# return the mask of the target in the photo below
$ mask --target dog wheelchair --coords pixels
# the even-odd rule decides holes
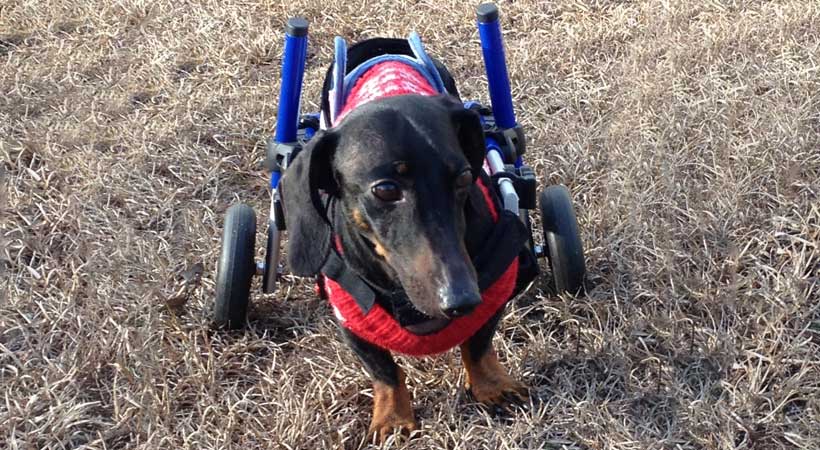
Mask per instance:
[[[518,215],[529,232],[528,250],[532,255],[531,261],[547,257],[553,276],[553,288],[558,293],[582,293],[585,270],[584,255],[575,214],[569,191],[564,185],[551,185],[537,195],[535,173],[523,162],[527,144],[523,131],[515,118],[497,6],[483,3],[477,10],[477,22],[491,101],[490,107],[471,101],[465,102],[463,107],[477,111],[483,125],[486,147],[485,169],[496,184],[502,207]],[[267,244],[264,261],[255,261],[256,215],[253,208],[245,204],[237,204],[230,207],[225,218],[217,276],[213,318],[216,325],[234,329],[244,327],[253,277],[261,276],[263,293],[274,293],[280,273],[281,236],[285,228],[284,213],[278,187],[282,174],[292,159],[319,129],[322,118],[318,113],[300,115],[300,102],[308,40],[308,22],[301,18],[292,18],[287,22],[276,130],[267,147],[267,165],[270,172],[271,199],[267,233]],[[345,64],[337,64],[346,58],[344,41],[337,37],[332,81],[334,85],[344,78]],[[544,245],[534,245],[529,210],[540,209]],[[345,90],[331,85],[330,96]],[[537,262],[531,270],[538,271]]]

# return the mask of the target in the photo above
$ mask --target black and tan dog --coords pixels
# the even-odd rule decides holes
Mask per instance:
[[[405,334],[413,339],[434,336],[426,345],[435,352],[441,351],[434,337],[458,334],[454,327],[466,327],[486,299],[485,292],[504,273],[514,273],[501,306],[489,311],[469,336],[456,337],[452,344],[461,348],[468,389],[477,401],[496,406],[523,399],[527,390],[501,366],[491,342],[505,302],[535,275],[522,273],[526,229],[515,215],[503,211],[484,171],[485,141],[479,115],[463,107],[450,74],[436,62],[447,92],[437,95],[401,95],[371,100],[349,112],[343,120],[314,136],[286,170],[281,185],[289,234],[288,257],[291,270],[297,275],[322,275],[321,279],[355,300],[361,318],[374,317],[377,311],[400,329],[362,330],[361,326],[380,327],[378,323],[361,324],[334,304],[346,340],[373,378],[374,407],[370,430],[382,440],[397,427],[407,432],[417,428],[404,373],[391,356],[391,345],[380,345],[377,333]],[[405,40],[384,39],[350,48],[348,63],[385,53],[412,54]]]

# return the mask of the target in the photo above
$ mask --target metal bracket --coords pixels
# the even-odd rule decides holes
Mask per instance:
[[[515,127],[508,129],[503,129],[499,130],[506,145],[511,149],[512,149],[516,157],[520,157],[526,153],[526,138],[523,129],[520,124],[516,123]]]
[[[271,172],[279,171],[283,171],[287,166],[293,153],[297,153],[301,146],[300,142],[279,143],[274,140],[274,138],[269,138],[266,148],[266,156],[264,164],[265,169]]]
[[[493,174],[499,173],[500,177],[494,177],[499,187],[501,198],[504,208],[512,212],[517,215],[519,214],[519,197],[516,191],[512,180],[508,176],[502,175],[506,169],[499,151],[494,149],[487,152],[486,159],[491,172]]]
[[[491,109],[476,102],[467,102],[464,106],[480,114],[485,136],[494,138],[500,145],[503,159],[506,164],[512,164],[526,152],[526,139],[523,128],[517,122],[514,127],[506,129],[499,127]]]

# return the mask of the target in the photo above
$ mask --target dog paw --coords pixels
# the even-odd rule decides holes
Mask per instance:
[[[491,349],[477,359],[473,359],[469,353],[467,346],[462,346],[462,356],[467,374],[466,381],[466,387],[468,391],[476,401],[490,407],[503,408],[511,404],[522,403],[526,402],[528,397],[528,390],[526,386],[512,378],[498,361],[495,351]]]
[[[393,385],[377,381],[373,384],[374,399],[373,416],[369,430],[369,436],[375,436],[382,443],[398,429],[402,435],[407,435],[418,428],[412,409],[410,392],[406,388],[404,372],[399,368],[397,384]]]
[[[396,414],[389,414],[378,418],[374,417],[370,424],[369,433],[371,437],[375,436],[380,443],[384,443],[395,431],[399,431],[400,435],[407,436],[413,431],[419,428],[413,417],[406,417]]]
[[[528,395],[528,388],[505,373],[501,376],[489,377],[476,379],[466,385],[468,391],[476,401],[490,407],[505,407],[511,404],[523,403],[527,401]]]

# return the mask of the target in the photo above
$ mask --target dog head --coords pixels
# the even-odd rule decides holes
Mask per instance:
[[[294,160],[282,178],[282,191],[289,234],[288,257],[291,270],[298,275],[316,274],[330,251],[333,232],[363,245],[344,245],[346,260],[359,256],[368,260],[366,271],[379,273],[402,288],[415,308],[430,317],[449,318],[469,314],[481,301],[476,274],[464,245],[465,224],[464,203],[483,163],[485,152],[484,136],[478,115],[450,96],[431,97],[408,95],[387,98],[366,104],[353,111],[337,127],[317,133]],[[333,219],[326,217],[319,191],[336,197],[336,214],[341,215],[342,230],[332,230]]]

